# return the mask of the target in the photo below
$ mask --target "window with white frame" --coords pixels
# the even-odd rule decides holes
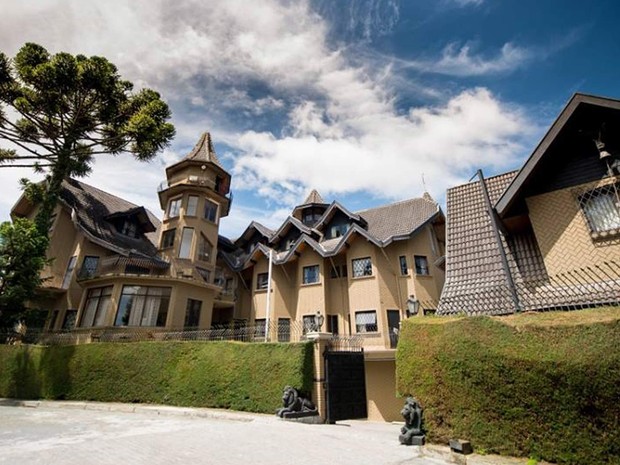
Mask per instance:
[[[363,257],[365,258],[353,259],[352,264],[353,277],[357,277],[370,276],[372,275],[372,262],[370,257]]]
[[[319,265],[313,265],[311,266],[307,266],[303,267],[303,284],[310,284],[319,282]]]
[[[182,232],[181,243],[179,250],[179,258],[186,259],[191,258],[191,251],[193,236],[194,229],[185,227]]]
[[[198,196],[197,196],[192,195],[188,196],[188,203],[186,211],[186,215],[189,216],[196,216],[197,212],[198,202]]]
[[[171,199],[169,203],[167,215],[168,218],[178,217],[180,213],[180,209],[182,204],[182,197],[180,197],[175,199]]]
[[[165,326],[167,317],[170,298],[171,288],[167,287],[131,286],[123,286],[114,326]]]
[[[218,204],[213,202],[208,199],[205,199],[204,216],[205,219],[216,224],[217,220]]]
[[[616,183],[600,187],[581,194],[578,198],[580,206],[586,218],[590,231],[593,235],[608,232],[615,232],[620,230],[620,183]]]
[[[414,258],[415,264],[416,274],[421,275],[429,275],[429,270],[427,257],[426,256],[422,256],[416,255]]]
[[[375,310],[366,310],[364,311],[359,311],[355,312],[355,316],[356,332],[360,333],[378,332],[377,319],[377,315]]]

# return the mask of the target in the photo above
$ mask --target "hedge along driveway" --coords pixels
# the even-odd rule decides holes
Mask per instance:
[[[531,456],[559,463],[584,464],[620,464],[620,309],[557,313],[557,319],[561,324],[536,324],[535,319],[553,321],[554,315],[519,315],[510,319],[478,317],[457,319],[435,318],[407,321],[403,326],[397,354],[397,380],[399,393],[415,395],[423,406],[430,440],[442,443],[457,437],[471,440],[475,449],[508,455]],[[598,321],[594,312],[601,312]]]
[[[140,342],[136,343],[102,343],[74,346],[51,347],[31,346],[0,346],[0,397],[31,399],[35,398],[121,402],[155,403],[184,406],[227,408],[245,411],[272,413],[280,406],[283,387],[289,385],[308,392],[312,385],[312,343],[288,344],[247,344],[231,342]]]

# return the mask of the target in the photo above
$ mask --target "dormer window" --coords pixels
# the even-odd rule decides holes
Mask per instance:
[[[341,236],[345,235],[349,228],[349,224],[339,224],[337,225],[333,225],[330,230],[330,237],[333,238],[341,237]]]
[[[138,234],[137,224],[133,221],[128,219],[124,221],[123,226],[121,230],[121,234],[122,234],[129,237],[136,238]]]

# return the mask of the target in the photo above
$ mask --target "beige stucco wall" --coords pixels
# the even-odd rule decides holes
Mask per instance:
[[[298,259],[297,272],[297,296],[296,309],[295,313],[297,321],[302,321],[304,315],[315,315],[319,310],[323,316],[326,314],[325,288],[326,276],[326,272],[322,257],[312,250],[307,247]],[[310,266],[319,265],[319,282],[312,284],[303,284],[303,267]]]
[[[367,403],[368,419],[374,421],[403,421],[400,411],[404,403],[402,399],[396,397],[395,360],[386,360],[384,361],[365,361],[365,370]]]
[[[620,245],[618,241],[613,242],[597,241],[592,238],[585,218],[580,209],[574,190],[582,191],[592,189],[603,183],[599,182],[584,184],[573,188],[569,188],[531,197],[526,199],[530,220],[549,275],[553,275],[564,272],[598,264],[605,261],[613,260],[620,261]],[[582,277],[587,280],[585,273]]]

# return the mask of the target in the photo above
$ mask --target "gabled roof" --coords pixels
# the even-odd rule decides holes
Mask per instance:
[[[291,216],[289,216],[283,223],[278,230],[274,232],[270,239],[270,242],[273,242],[287,232],[291,228],[289,227],[294,227],[304,234],[311,234],[316,231],[314,229],[307,226],[297,219]]]
[[[500,217],[504,216],[513,204],[519,197],[526,185],[527,181],[531,178],[546,156],[550,146],[562,131],[577,109],[584,105],[591,105],[616,110],[620,110],[620,100],[612,99],[577,93],[570,100],[547,132],[534,151],[514,178],[503,194],[498,200],[495,207]]]
[[[158,231],[161,222],[151,212],[121,198],[74,179],[67,179],[63,182],[60,199],[71,211],[72,217],[76,225],[81,229],[95,242],[117,253],[125,255],[137,254],[154,258],[157,254]],[[154,229],[138,238],[133,238],[119,233],[111,222],[106,219],[119,214],[125,214],[132,211],[144,211]]]
[[[357,214],[349,211],[336,201],[332,203],[317,224],[317,226],[326,223],[335,211],[341,211],[354,221],[349,229],[340,237],[322,240],[320,230],[308,227],[294,217],[289,217],[270,239],[272,243],[291,227],[295,227],[300,231],[300,235],[287,251],[276,252],[273,256],[274,264],[282,264],[295,258],[299,248],[307,245],[324,258],[334,256],[341,252],[354,237],[360,236],[378,247],[385,247],[394,241],[408,239],[422,227],[430,222],[444,217],[441,210],[436,202],[428,195],[423,198],[413,199],[362,211]],[[239,266],[245,267],[260,254],[268,256],[270,248],[258,242],[256,247],[239,262]]]
[[[314,226],[314,228],[320,230],[322,226],[328,223],[337,211],[341,212],[352,220],[356,222],[361,223],[366,227],[366,222],[361,216],[350,211],[337,201],[333,201],[331,205],[327,209],[321,217]]]
[[[244,232],[233,242],[238,245],[246,241],[250,240],[255,231],[267,239],[269,239],[274,233],[274,231],[266,227],[260,223],[256,221],[252,221],[247,227]]]

